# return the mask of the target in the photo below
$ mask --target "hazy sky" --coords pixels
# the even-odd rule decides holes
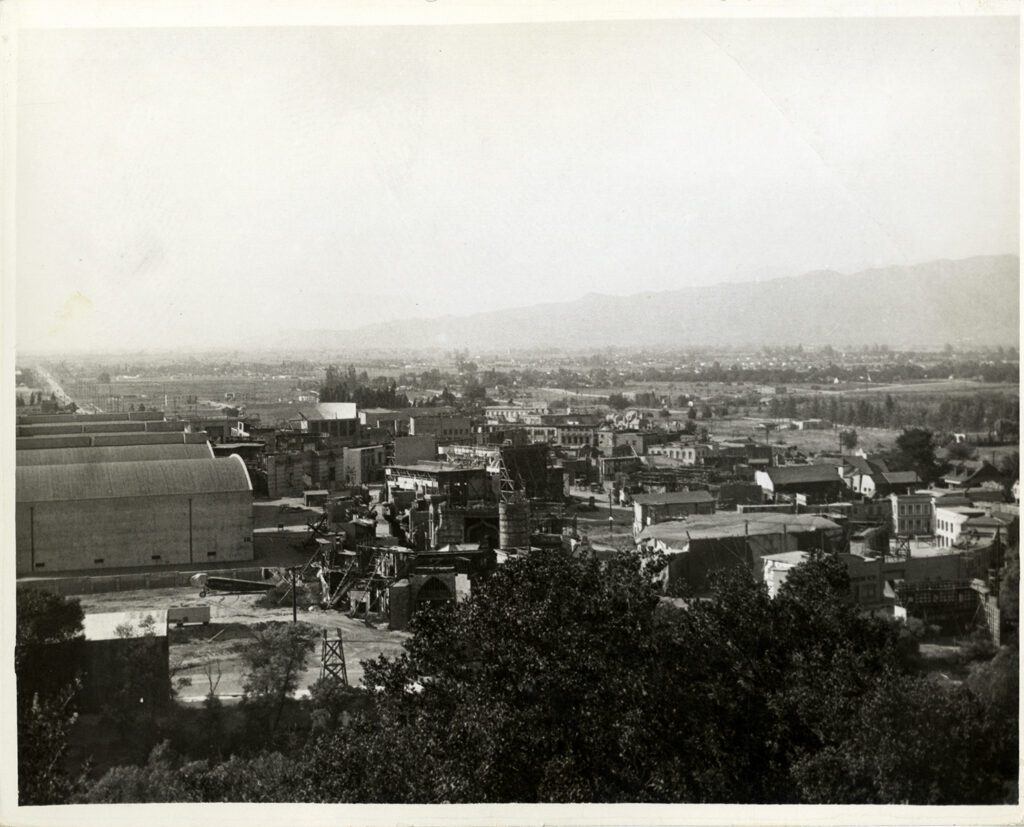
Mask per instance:
[[[130,348],[247,342],[290,328],[345,328],[388,318],[470,312],[574,298],[589,291],[624,294],[830,268],[848,272],[868,267],[1019,251],[1019,33],[1015,17],[626,21],[510,25],[24,30],[18,40],[16,193],[17,341],[19,348]]]

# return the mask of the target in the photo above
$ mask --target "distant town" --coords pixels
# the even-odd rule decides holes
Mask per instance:
[[[729,576],[782,607],[816,567],[826,566],[835,605],[807,610],[834,617],[833,646],[854,628],[890,629],[901,670],[930,690],[987,699],[971,715],[1015,715],[1019,502],[1019,355],[1014,347],[905,351],[874,347],[764,347],[755,351],[443,352],[432,358],[379,353],[327,361],[153,356],[23,361],[17,371],[17,557],[21,732],[48,731],[43,742],[20,744],[23,803],[142,800],[253,800],[241,777],[222,787],[153,787],[158,773],[200,758],[208,775],[223,761],[253,762],[268,747],[283,755],[326,730],[367,746],[362,725],[436,689],[453,650],[424,658],[440,615],[481,627],[464,633],[480,648],[488,608],[526,574],[555,582],[568,566],[608,574],[624,558],[636,569],[610,590],[646,589],[660,609],[697,618],[726,599]],[[1015,795],[1016,725],[1008,719],[986,721],[984,782],[895,794],[920,803],[1011,800]],[[426,786],[382,788],[364,776],[311,791],[283,769],[261,766],[273,800],[435,800]],[[66,633],[22,639],[23,619],[71,616]],[[514,636],[530,603],[524,591],[503,609],[506,627],[485,633]],[[63,683],[32,668],[71,647]],[[890,796],[880,778],[868,778],[852,800],[882,803]],[[844,793],[808,783],[799,801],[846,801]],[[373,697],[407,668],[405,700]],[[597,597],[550,594],[571,616]],[[714,785],[685,794],[683,801],[742,795]],[[512,786],[499,799],[537,798],[539,788]],[[59,770],[32,751],[60,754]],[[572,789],[556,787],[555,800],[573,798]],[[491,794],[464,790],[464,801]]]

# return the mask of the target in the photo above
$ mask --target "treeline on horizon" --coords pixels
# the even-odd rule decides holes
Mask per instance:
[[[854,400],[838,395],[805,397],[789,394],[773,397],[766,412],[773,417],[801,420],[823,418],[835,424],[858,427],[900,429],[912,426],[928,428],[938,432],[971,432],[991,434],[993,439],[1017,438],[1020,404],[1018,395],[986,393],[953,396],[942,394],[919,394],[895,395],[886,393],[882,399],[860,398]]]

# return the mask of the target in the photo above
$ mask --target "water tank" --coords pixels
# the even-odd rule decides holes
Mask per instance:
[[[528,548],[530,544],[529,515],[529,504],[525,502],[517,503],[511,503],[501,502],[498,507],[499,525],[499,549]]]

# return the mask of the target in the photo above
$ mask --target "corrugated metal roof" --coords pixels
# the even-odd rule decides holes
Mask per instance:
[[[775,486],[825,482],[840,482],[836,466],[817,464],[804,465],[780,466],[767,469],[767,473]]]
[[[92,444],[96,446],[103,446],[157,444],[188,443],[199,443],[207,441],[208,436],[205,432],[201,434],[175,431],[176,432],[117,433],[92,435]]]
[[[16,465],[20,467],[44,465],[69,465],[73,464],[136,461],[163,461],[189,459],[211,459],[215,456],[208,443],[196,444],[172,443],[164,444],[120,446],[82,447],[56,448],[16,452]]]
[[[20,503],[72,501],[101,499],[231,492],[253,490],[248,473],[240,457],[233,455],[226,458],[185,460],[91,463],[18,467],[16,471],[16,501]]]
[[[714,498],[708,491],[702,490],[686,491],[634,495],[632,499],[636,503],[643,505],[674,504],[688,504],[714,502]]]
[[[158,421],[164,419],[164,413],[156,410],[150,411],[115,412],[94,414],[67,413],[55,414],[26,414],[17,416],[17,425],[23,425],[74,422],[109,422],[132,421]]]
[[[133,422],[127,421],[105,422],[73,421],[71,422],[22,425],[18,426],[17,435],[22,437],[72,434],[112,433],[121,432],[145,432],[147,422]]]
[[[63,435],[59,436],[35,437],[16,437],[16,451],[43,449],[81,447],[90,446],[93,441],[91,435]]]

